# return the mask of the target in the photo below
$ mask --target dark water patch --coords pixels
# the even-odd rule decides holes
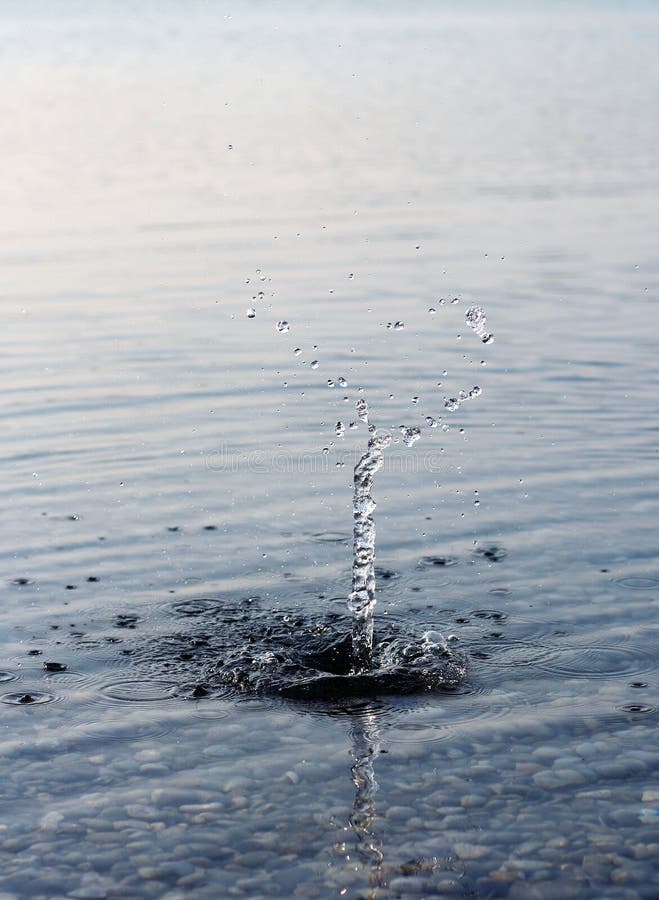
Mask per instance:
[[[375,572],[376,580],[378,583],[391,581],[400,579],[401,574],[392,569],[375,566]]]
[[[12,681],[17,679],[18,677],[16,674],[8,671],[0,671],[0,683],[4,683]]]
[[[494,609],[476,609],[469,614],[477,619],[486,620],[497,622],[503,622],[508,618],[505,613]]]
[[[440,568],[446,568],[456,566],[459,561],[458,557],[445,555],[428,555],[420,558],[418,566],[422,568],[431,568],[435,567]]]
[[[128,614],[119,614],[115,616],[113,624],[115,628],[134,630],[141,618],[136,614],[130,613]]]
[[[635,704],[630,703],[624,704],[617,708],[623,712],[634,714],[648,714],[653,713],[657,710],[654,706],[643,704]]]
[[[476,547],[475,553],[490,562],[501,562],[507,555],[507,551],[502,546],[494,544],[481,546]]]
[[[64,672],[67,670],[68,666],[64,663],[52,661],[45,661],[43,664],[43,669],[47,672],[51,673],[56,672]]]
[[[41,705],[62,699],[54,694],[40,691],[30,691],[28,692],[20,692],[6,693],[0,696],[0,702],[10,705],[19,706],[30,706]]]

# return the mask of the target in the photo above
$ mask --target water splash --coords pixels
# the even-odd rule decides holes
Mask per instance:
[[[481,339],[483,343],[492,343],[494,339],[492,334],[487,332],[485,328],[486,318],[483,308],[479,306],[472,306],[464,313],[468,324]]]
[[[352,589],[348,599],[348,605],[354,617],[352,642],[353,654],[353,666],[356,673],[366,671],[370,668],[372,658],[375,597],[375,572],[374,568],[376,531],[373,513],[376,505],[371,493],[375,473],[382,468],[384,461],[383,451],[391,442],[391,435],[373,433],[369,439],[367,449],[354,468],[353,524],[353,551]],[[366,407],[366,401],[357,401],[363,403]]]

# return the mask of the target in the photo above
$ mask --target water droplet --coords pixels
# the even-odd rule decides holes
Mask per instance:
[[[486,344],[490,344],[494,342],[494,338],[493,334],[489,333],[485,334],[482,338],[482,342]]]
[[[404,322],[400,321],[396,321],[394,325],[394,330],[402,330],[405,326]]]
[[[428,310],[428,312],[432,315],[436,314],[436,310],[437,311],[435,307],[430,307]]]
[[[322,454],[328,454],[329,452],[329,448],[327,447],[322,448]]]
[[[406,446],[411,447],[421,436],[421,432],[419,426],[405,426],[401,425],[399,428],[402,436],[403,442]]]
[[[417,396],[413,396],[411,399],[412,403],[414,404],[418,404],[419,400],[419,397]]]
[[[339,421],[336,424],[335,429],[336,436],[343,437],[345,433],[345,426],[343,422]]]
[[[450,300],[451,304],[454,305],[458,304],[460,301],[458,297],[455,297]]]
[[[457,398],[448,398],[444,400],[444,407],[450,411],[454,411],[458,409],[460,404]]]
[[[357,400],[355,405],[358,417],[362,422],[368,423],[368,405],[365,399],[361,398]]]
[[[438,421],[437,423],[436,419],[431,416],[427,416],[425,420],[426,421],[426,425],[431,428],[436,428],[438,425]]]
[[[340,386],[344,388],[348,386],[348,381],[342,376],[338,378],[338,383]]]
[[[465,390],[460,390],[458,393],[458,400],[461,402],[467,399],[468,398],[468,394]]]
[[[335,465],[338,468],[340,468],[345,466],[345,462],[340,460],[336,462]]]
[[[313,369],[317,369],[319,366],[319,361],[317,360],[313,360],[310,364],[310,368]]]
[[[276,323],[276,327],[279,333],[287,333],[289,330],[289,324],[286,320],[281,320]]]
[[[469,397],[472,398],[479,396],[482,392],[482,389],[478,386],[474,386],[469,392]]]
[[[335,385],[334,381],[332,379],[328,379],[327,381],[327,385],[330,387],[334,387]]]
[[[296,357],[301,355],[302,351],[301,348],[295,348],[294,353],[294,354]]]
[[[441,425],[442,431],[447,432],[449,431],[450,427],[448,424],[444,423]]]
[[[253,318],[256,316],[256,312],[254,308],[252,307],[251,307],[247,309],[246,314],[248,318]]]
[[[443,306],[445,305],[447,301],[446,300],[445,298],[440,298],[438,301],[438,305]]]
[[[350,278],[348,279],[354,279],[354,273],[350,273],[348,277]]]

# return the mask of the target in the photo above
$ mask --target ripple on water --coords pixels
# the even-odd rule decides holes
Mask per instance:
[[[582,678],[602,678],[634,675],[649,671],[657,666],[654,658],[644,651],[633,647],[626,648],[599,646],[557,648],[553,651],[550,660],[542,662],[541,667],[544,671],[565,677]]]
[[[518,694],[513,694],[500,690],[490,690],[476,685],[463,685],[450,695],[428,702],[418,716],[413,714],[407,722],[399,716],[386,724],[386,730],[383,734],[387,741],[393,743],[424,743],[448,740],[472,724],[481,724],[505,718],[512,714],[519,715],[520,698]]]
[[[320,532],[311,534],[311,539],[316,542],[325,543],[335,543],[348,544],[352,537],[346,533],[326,531],[328,532]]]
[[[648,576],[626,576],[613,579],[614,583],[622,587],[637,590],[646,590],[659,588],[659,578]]]
[[[131,680],[114,681],[106,684],[102,687],[100,692],[104,698],[112,702],[140,704],[151,704],[155,702],[171,700],[178,692],[177,685],[173,682],[162,680],[139,679]]]

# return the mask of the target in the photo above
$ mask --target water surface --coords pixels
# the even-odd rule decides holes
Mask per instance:
[[[0,357],[3,385],[1,707],[4,809],[0,833],[1,888],[8,897],[295,896],[654,897],[659,826],[657,726],[657,398],[658,18],[652,6],[427,4],[403,13],[391,6],[146,4],[33,4],[0,9],[3,204]],[[203,686],[221,647],[264,623],[345,615],[351,578],[352,471],[367,442],[354,402],[367,397],[372,420],[397,436],[375,481],[379,622],[452,634],[471,662],[465,684],[450,693],[313,705]],[[484,307],[496,342],[483,346],[464,319],[474,302]],[[482,394],[447,412],[443,400],[476,386]],[[400,426],[420,426],[422,439],[406,448]],[[428,415],[451,427],[428,428]]]

